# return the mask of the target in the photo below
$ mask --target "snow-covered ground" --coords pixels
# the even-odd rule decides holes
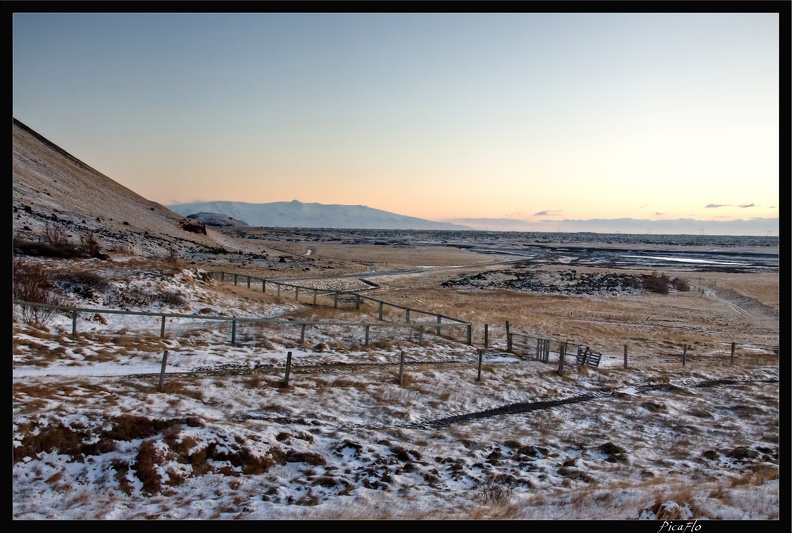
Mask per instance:
[[[603,360],[601,368],[576,367],[572,358],[562,376],[554,364],[523,360],[494,347],[480,357],[479,348],[454,339],[427,334],[420,340],[403,329],[373,331],[366,345],[359,327],[311,326],[300,344],[300,328],[281,324],[239,326],[233,346],[228,322],[168,318],[163,339],[159,317],[105,313],[79,316],[77,338],[72,338],[72,316],[55,313],[42,327],[23,323],[19,307],[14,305],[13,388],[13,518],[19,520],[60,519],[401,519],[660,520],[683,524],[695,520],[778,520],[781,515],[779,489],[779,361],[746,365],[695,365],[669,370],[668,365],[627,370]],[[62,283],[64,303],[72,306],[215,316],[290,318],[312,317],[311,306],[207,280],[199,268],[148,269],[116,259],[89,263],[107,283],[100,292]],[[326,321],[376,321],[323,308],[316,316]]]

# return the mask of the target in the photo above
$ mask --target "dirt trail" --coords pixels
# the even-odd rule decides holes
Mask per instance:
[[[718,288],[716,289],[710,286],[706,286],[702,288],[706,297],[725,304],[742,316],[753,321],[758,325],[764,327],[774,324],[777,328],[778,322],[778,311],[752,298],[743,295],[731,289]]]

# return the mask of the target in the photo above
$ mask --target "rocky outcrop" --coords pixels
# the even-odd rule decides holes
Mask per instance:
[[[243,221],[237,220],[227,215],[219,213],[202,212],[193,214],[187,216],[187,218],[201,220],[206,226],[223,227],[249,227],[249,225]]]
[[[188,232],[206,235],[206,227],[203,221],[195,219],[185,218],[180,223],[181,228]]]

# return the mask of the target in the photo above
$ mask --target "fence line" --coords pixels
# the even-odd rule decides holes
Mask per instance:
[[[603,354],[587,345],[576,341],[572,342],[568,339],[548,339],[522,332],[514,332],[509,330],[509,324],[507,321],[507,352],[517,355],[526,359],[548,362],[550,353],[557,353],[559,358],[574,356],[579,364],[591,366],[599,366]],[[735,342],[714,343],[715,348],[711,349],[709,354],[703,354],[700,349],[694,359],[690,353],[695,346],[687,343],[681,343],[677,354],[664,354],[655,358],[652,363],[679,362],[683,368],[688,361],[705,356],[719,356],[728,357],[730,364],[734,364],[735,356],[738,346],[753,347],[759,348],[768,354],[773,353],[777,358],[779,354],[779,347],[774,345],[758,345],[754,343],[739,344]],[[625,369],[629,367],[628,358],[628,345],[624,343],[623,365]],[[569,348],[573,343],[577,348],[576,353],[571,353]],[[663,350],[668,351],[668,345],[662,344]],[[719,351],[716,346],[723,346],[724,350]],[[563,369],[563,364],[560,360],[559,368]],[[713,343],[705,343],[704,346],[709,346]],[[554,345],[556,350],[551,350]]]
[[[309,326],[337,327],[360,327],[365,328],[365,344],[368,344],[370,328],[405,328],[413,331],[417,330],[420,344],[422,343],[424,330],[436,328],[439,336],[442,328],[466,327],[466,341],[468,345],[472,345],[471,330],[471,324],[459,321],[458,323],[437,323],[430,326],[425,323],[408,322],[404,323],[390,322],[342,322],[303,320],[290,320],[260,317],[241,317],[213,315],[192,315],[171,313],[118,310],[114,309],[83,308],[23,301],[19,300],[11,300],[14,305],[35,307],[70,312],[72,317],[72,336],[77,335],[77,319],[80,313],[97,314],[114,314],[157,317],[161,317],[160,337],[165,339],[165,324],[166,318],[231,322],[231,345],[236,344],[237,323],[258,323],[271,325],[292,326],[301,326],[301,344],[304,340],[305,328]]]
[[[471,325],[468,321],[429,311],[421,310],[388,302],[383,300],[361,295],[360,291],[372,289],[368,288],[354,291],[350,290],[344,291],[340,290],[320,289],[275,280],[271,280],[221,271],[207,272],[214,279],[216,275],[220,275],[220,281],[225,282],[227,276],[232,279],[234,285],[238,285],[243,277],[248,288],[252,288],[253,283],[260,283],[262,287],[262,292],[266,293],[266,284],[276,285],[277,296],[280,297],[281,288],[285,287],[294,290],[295,301],[299,301],[300,291],[313,292],[313,303],[316,304],[316,298],[321,292],[321,296],[333,296],[333,307],[337,308],[339,298],[354,299],[356,311],[360,309],[360,305],[365,301],[371,302],[378,305],[379,320],[383,320],[383,311],[386,306],[405,311],[405,322],[411,322],[411,314],[416,313],[436,317],[437,325],[440,326],[442,319],[464,325]]]

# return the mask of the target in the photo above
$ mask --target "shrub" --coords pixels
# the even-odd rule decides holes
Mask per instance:
[[[50,277],[50,273],[40,264],[28,264],[16,257],[13,260],[13,279],[12,284],[13,298],[27,302],[51,305],[61,305],[61,300],[54,291],[54,285]],[[52,308],[29,305],[21,305],[22,320],[28,324],[43,324],[52,318],[56,311]]]
[[[83,298],[91,298],[95,292],[101,292],[106,291],[109,287],[109,282],[94,272],[82,271],[71,271],[57,274],[56,284],[65,292],[71,292]]]
[[[108,259],[107,255],[102,253],[98,242],[94,234],[90,233],[89,234],[80,236],[80,251],[82,255],[88,258]]]
[[[642,277],[644,290],[660,294],[668,294],[670,281],[669,277],[664,274],[659,275],[655,272],[650,275],[643,275]]]
[[[20,255],[60,258],[64,259],[81,258],[91,258],[108,259],[107,255],[101,252],[98,242],[92,233],[80,237],[80,245],[75,245],[69,242],[64,231],[59,228],[48,226],[45,230],[43,238],[36,242],[23,239],[18,236],[14,236],[14,253]]]
[[[161,304],[166,305],[173,307],[181,307],[186,305],[186,301],[183,296],[177,293],[173,292],[165,292],[157,296]]]
[[[48,222],[45,227],[45,237],[48,243],[56,247],[61,248],[68,244],[68,239],[64,230],[57,226],[51,226]]]
[[[67,244],[62,246],[57,246],[47,242],[39,241],[37,242],[24,240],[15,236],[14,241],[14,254],[21,255],[46,257],[61,258],[66,259],[78,256],[76,247]]]
[[[514,483],[513,477],[508,475],[491,475],[479,488],[475,496],[478,500],[486,504],[504,504],[508,503],[513,491],[512,483]]]

